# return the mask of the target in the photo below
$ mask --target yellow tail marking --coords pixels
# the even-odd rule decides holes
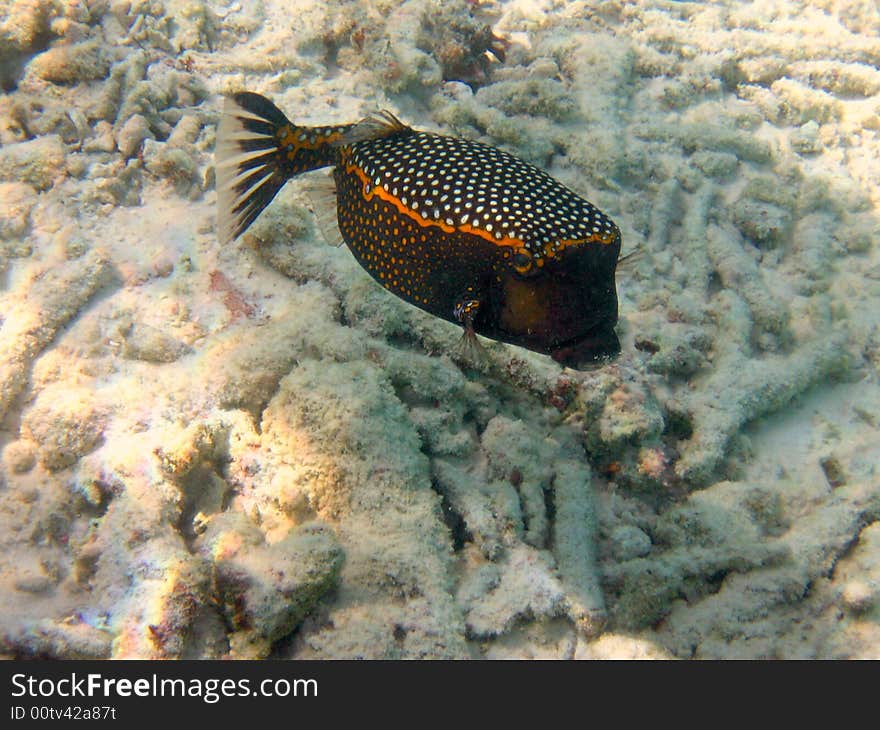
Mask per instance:
[[[308,128],[301,128],[297,131],[291,125],[285,125],[276,132],[279,148],[285,151],[289,159],[293,160],[298,152],[303,149],[312,150],[318,150],[340,139],[342,135],[339,131],[328,134],[318,135],[312,140]]]

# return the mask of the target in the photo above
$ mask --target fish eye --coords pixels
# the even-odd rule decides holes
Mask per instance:
[[[526,274],[531,270],[533,262],[531,256],[526,252],[520,248],[514,255],[512,259],[512,263],[516,271],[521,274]]]

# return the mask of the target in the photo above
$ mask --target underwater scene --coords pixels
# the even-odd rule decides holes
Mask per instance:
[[[880,11],[875,0],[594,0],[0,0],[0,657],[76,659],[880,659]]]

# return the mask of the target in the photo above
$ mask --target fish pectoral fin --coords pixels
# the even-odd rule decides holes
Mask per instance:
[[[643,246],[638,246],[626,254],[619,258],[617,264],[617,271],[621,273],[631,273],[640,262],[646,258],[647,252]]]
[[[473,333],[473,324],[479,309],[481,303],[474,290],[470,287],[464,297],[457,300],[453,309],[453,314],[457,321],[464,326],[466,331],[469,330]]]
[[[466,327],[453,353],[453,357],[472,367],[483,369],[489,362],[489,358],[486,350],[479,341],[478,337],[472,327]]]
[[[456,302],[453,311],[454,316],[465,328],[455,353],[460,359],[473,366],[484,365],[488,359],[486,351],[479,342],[474,328],[474,324],[481,302],[473,288],[469,288],[465,295]]]
[[[344,239],[338,225],[337,206],[337,193],[335,181],[333,175],[324,171],[318,171],[304,177],[300,188],[307,198],[310,206],[317,219],[319,229],[326,242],[330,245],[338,247],[344,243]]]

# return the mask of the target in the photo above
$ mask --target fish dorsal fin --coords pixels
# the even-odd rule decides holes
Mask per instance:
[[[334,246],[340,246],[344,241],[338,225],[336,185],[333,175],[325,171],[321,171],[309,175],[303,178],[300,188],[307,198],[310,206],[316,217],[321,234],[328,244]]]
[[[411,132],[411,128],[405,124],[391,112],[387,110],[380,110],[367,116],[355,124],[342,134],[341,138],[336,144],[340,146],[348,145],[367,140],[380,138],[402,133]]]

